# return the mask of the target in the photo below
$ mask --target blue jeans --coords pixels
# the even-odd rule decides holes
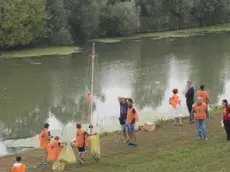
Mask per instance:
[[[130,133],[134,133],[135,131],[135,123],[129,123],[131,124],[126,124],[128,132]]]
[[[203,138],[206,138],[207,136],[206,121],[206,119],[196,119],[197,136],[199,137],[202,137],[202,133],[203,131]],[[202,129],[202,132],[201,131]]]

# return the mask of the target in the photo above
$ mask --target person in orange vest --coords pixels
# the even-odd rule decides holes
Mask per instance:
[[[130,98],[127,99],[128,106],[127,117],[126,124],[130,141],[127,146],[136,147],[136,142],[135,127],[135,123],[140,121],[139,120],[138,114],[135,107],[133,105],[133,100]]]
[[[178,125],[177,124],[178,118],[179,120],[179,125],[182,126],[183,126],[182,119],[182,115],[180,111],[181,107],[181,106],[178,94],[178,88],[177,90],[176,88],[172,90],[173,94],[171,98],[169,99],[169,103],[172,107],[172,111],[174,119],[173,127],[174,126]]]
[[[17,162],[15,163],[14,164],[12,168],[11,172],[25,172],[26,166],[22,163],[21,162],[22,158],[19,156],[17,156],[16,159]]]
[[[86,153],[87,153],[88,143],[87,137],[89,137],[93,135],[95,135],[98,133],[90,134],[84,130],[83,131],[82,127],[80,123],[77,123],[76,126],[77,130],[76,131],[76,137],[74,143],[75,141],[74,146],[76,146],[78,148],[79,154],[79,161],[80,165],[83,165],[84,163],[83,159]]]
[[[197,135],[199,138],[200,139],[204,138],[204,139],[208,140],[207,133],[206,125],[207,113],[207,106],[203,101],[203,97],[198,97],[197,99],[197,103],[193,104],[192,115],[193,113],[196,122],[197,134]],[[201,131],[202,129],[202,133]]]
[[[61,144],[59,140],[61,139],[57,136],[56,136],[52,142],[48,144],[47,149],[48,152],[47,161],[55,161],[58,157],[60,153],[61,148],[65,145]]]
[[[207,118],[209,118],[208,105],[209,103],[210,105],[210,101],[208,91],[206,90],[204,85],[201,85],[200,88],[200,90],[196,92],[196,96],[197,98],[200,97],[202,98],[202,102],[206,104],[207,110],[206,109],[207,114]]]
[[[49,130],[49,124],[47,123],[44,124],[44,129],[40,132],[39,137],[40,145],[40,149],[44,150],[43,166],[47,166],[47,162],[46,164],[48,152],[47,151],[47,147],[50,142],[51,138],[52,138],[51,134]]]

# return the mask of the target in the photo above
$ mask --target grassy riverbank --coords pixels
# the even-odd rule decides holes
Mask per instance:
[[[184,121],[185,126],[179,127],[173,127],[170,121],[163,122],[154,132],[147,132],[141,131],[137,133],[138,143],[138,148],[129,148],[121,142],[120,137],[116,134],[105,136],[101,138],[101,146],[102,158],[101,162],[96,162],[92,160],[87,156],[85,159],[85,166],[80,168],[77,164],[68,166],[65,171],[68,172],[73,172],[77,171],[82,172],[120,171],[127,172],[147,172],[151,171],[174,172],[192,172],[196,171],[203,172],[225,172],[229,171],[230,156],[228,154],[230,151],[230,143],[226,142],[224,129],[220,127],[220,116],[213,116],[211,120],[209,118],[207,127],[208,129],[209,141],[201,140],[197,140],[196,135],[195,124],[188,124],[188,120]],[[31,167],[37,166],[34,168],[28,169],[28,171],[39,172],[51,172],[51,165],[45,168],[40,165],[42,153],[38,150],[32,150],[21,154],[24,159],[24,162]],[[0,159],[0,172],[8,172],[14,160],[15,156],[10,155]]]
[[[230,31],[230,22],[229,24],[225,24],[210,26],[195,28],[188,29],[184,29],[172,31],[157,32],[151,33],[136,34],[128,37],[118,37],[112,38],[96,39],[90,41],[105,43],[115,43],[120,42],[123,40],[134,40],[144,38],[161,39],[165,38],[178,37],[186,37],[198,35],[202,35],[207,33],[218,32]]]
[[[41,56],[58,55],[68,55],[74,53],[80,52],[82,50],[78,47],[70,46],[61,46],[59,47],[42,47],[36,48],[26,49],[11,51],[7,51],[3,53],[3,57],[10,58],[17,58],[34,57]]]

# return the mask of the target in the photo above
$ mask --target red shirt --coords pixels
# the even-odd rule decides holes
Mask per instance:
[[[225,106],[227,107],[223,107],[223,120],[230,120],[230,106]]]

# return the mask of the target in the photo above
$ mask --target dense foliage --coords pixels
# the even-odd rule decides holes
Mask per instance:
[[[122,36],[142,32],[148,32],[178,29],[211,25],[228,22],[230,9],[230,0],[38,0],[1,0],[0,7],[0,46],[3,48],[21,46],[32,44],[44,43],[54,45],[67,45],[77,41],[84,42],[91,38],[114,36]]]

